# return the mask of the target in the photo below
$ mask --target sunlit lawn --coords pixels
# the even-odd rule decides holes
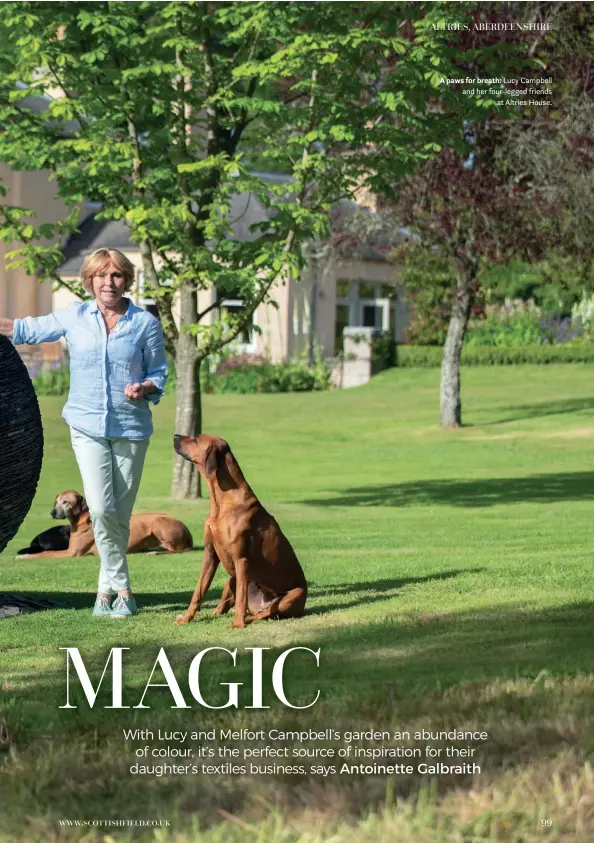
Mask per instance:
[[[59,819],[168,818],[172,827],[155,833],[154,840],[369,841],[583,841],[594,839],[594,786],[587,758],[594,744],[592,717],[594,611],[592,601],[591,547],[594,528],[594,368],[578,366],[474,368],[464,372],[464,430],[446,433],[436,427],[439,373],[434,370],[391,370],[361,389],[310,394],[205,397],[205,430],[228,439],[253,489],[277,518],[296,549],[312,588],[304,619],[231,630],[231,617],[211,618],[224,578],[218,574],[202,614],[194,624],[177,628],[171,621],[190,599],[202,554],[130,557],[133,585],[143,612],[124,623],[90,617],[98,566],[96,558],[15,561],[13,552],[52,523],[48,514],[56,493],[81,486],[61,412],[62,399],[41,399],[46,441],[43,471],[35,503],[18,536],[2,555],[1,590],[44,596],[61,607],[0,622],[1,698],[0,758],[1,830],[7,840],[100,840],[100,830],[59,826]],[[482,728],[492,736],[480,752],[482,774],[477,777],[444,777],[432,784],[427,777],[213,777],[131,777],[132,749],[122,741],[122,728],[172,728],[229,728]],[[169,500],[174,409],[171,397],[155,410],[155,428],[136,511],[169,511],[188,523],[199,546],[207,503]],[[125,646],[125,711],[106,710],[107,690],[92,711],[79,692],[77,709],[66,710],[63,647],[78,647],[95,680],[99,678],[109,647]],[[251,703],[249,647],[264,647],[267,675],[280,651],[298,645],[322,650],[319,670],[305,653],[292,654],[286,691],[295,703],[306,703],[321,689],[320,702],[305,711],[291,711],[276,702],[267,678],[263,713],[244,708]],[[215,705],[227,700],[222,682],[242,681],[239,710],[212,711],[200,707],[187,691],[187,667],[194,654],[210,645],[239,649],[236,671],[225,654],[214,654],[204,671],[203,695]],[[167,688],[149,689],[150,710],[135,710],[160,646],[166,649],[191,709],[175,711]],[[152,838],[152,830],[111,831],[113,839]]]

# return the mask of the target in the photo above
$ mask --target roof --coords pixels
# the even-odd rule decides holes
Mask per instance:
[[[78,231],[70,236],[63,249],[65,259],[59,270],[64,276],[78,276],[84,258],[96,249],[106,247],[116,248],[124,252],[139,252],[139,246],[132,241],[129,228],[124,221],[111,221],[98,219],[96,212],[92,212],[80,223]],[[242,242],[249,242],[260,236],[251,230],[252,224],[269,219],[272,213],[264,207],[252,193],[244,192],[231,197],[230,206],[234,238]]]
[[[78,276],[84,258],[96,249],[106,247],[116,248],[124,252],[139,252],[139,246],[132,241],[129,228],[124,221],[111,221],[98,219],[96,214],[101,206],[94,203],[94,209],[79,226],[79,230],[70,236],[63,250],[65,260],[59,270],[65,276]],[[381,230],[374,231],[367,237],[356,237],[357,243],[349,246],[345,241],[341,246],[341,257],[377,262],[387,262],[388,245],[392,243],[381,223],[381,217],[349,200],[340,200],[335,206],[334,220],[346,221],[355,213],[363,213],[369,217],[377,216]],[[245,191],[232,196],[230,200],[233,238],[245,243],[257,239],[260,233],[251,231],[252,224],[271,218],[275,210],[266,209],[253,193]],[[280,184],[289,183],[293,179],[283,174],[254,172],[265,182]],[[401,227],[396,234],[396,240],[410,239],[411,234]]]
[[[107,246],[124,251],[139,251],[139,247],[131,242],[129,229],[124,222],[100,220],[92,213],[80,224],[78,232],[71,235],[63,249],[64,261],[60,268],[61,274],[78,276],[84,257],[96,249]]]

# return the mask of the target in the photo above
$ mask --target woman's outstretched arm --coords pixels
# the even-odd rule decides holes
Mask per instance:
[[[15,345],[32,344],[55,341],[66,335],[67,321],[71,314],[71,306],[43,316],[35,317],[26,317],[13,320],[5,320],[12,322],[12,340]]]

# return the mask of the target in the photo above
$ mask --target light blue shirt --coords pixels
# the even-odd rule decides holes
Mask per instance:
[[[14,320],[13,341],[15,345],[55,341],[64,336],[67,342],[70,358],[70,391],[62,415],[69,425],[91,436],[106,438],[125,438],[138,441],[150,437],[153,429],[149,402],[157,404],[162,396],[167,374],[164,338],[161,324],[153,315],[129,301],[128,308],[109,334],[95,300],[71,305],[42,317],[29,317]],[[144,381],[149,378],[158,390],[144,398],[133,401],[124,396],[125,385]]]

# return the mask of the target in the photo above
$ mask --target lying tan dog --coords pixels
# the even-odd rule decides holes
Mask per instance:
[[[137,514],[130,517],[130,534],[127,553],[160,550],[160,552],[175,553],[191,550],[193,546],[193,539],[187,527],[180,521],[166,514]],[[50,514],[55,519],[67,518],[70,523],[70,538],[67,550],[49,550],[34,554],[22,554],[16,558],[39,558],[72,557],[97,554],[90,514],[84,497],[75,491],[66,491],[57,496]]]
[[[209,514],[205,522],[203,563],[196,588],[186,613],[178,618],[176,623],[186,623],[192,620],[199,609],[220,562],[230,576],[214,614],[225,614],[235,604],[234,628],[243,627],[249,622],[277,618],[300,617],[303,613],[307,596],[307,583],[301,566],[290,543],[275,520],[263,507],[246,481],[227,443],[218,437],[200,435],[194,438],[175,435],[174,442],[175,451],[194,463],[209,485],[211,502]],[[246,618],[248,607],[252,617]]]

